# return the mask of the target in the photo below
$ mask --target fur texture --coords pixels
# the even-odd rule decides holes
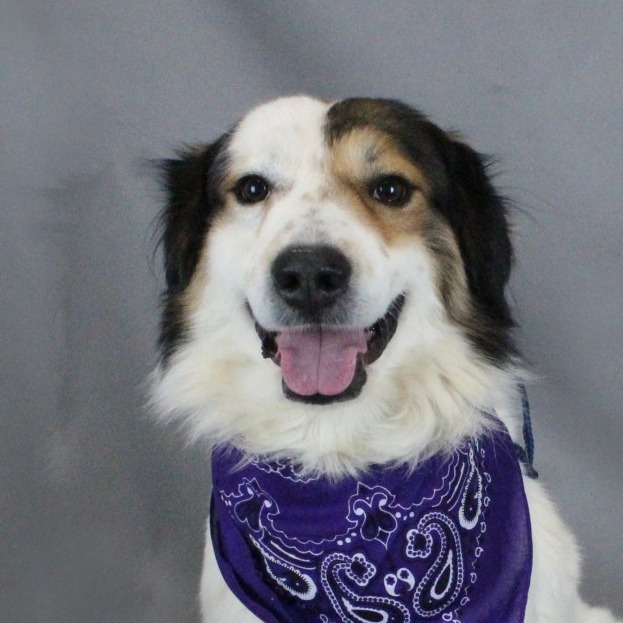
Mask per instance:
[[[406,105],[390,100],[352,99],[331,104],[305,97],[280,99],[253,110],[227,134],[213,143],[186,151],[161,165],[169,200],[162,217],[166,281],[160,339],[161,362],[155,374],[154,401],[163,420],[179,422],[192,437],[213,445],[234,444],[246,453],[293,461],[306,470],[335,476],[359,473],[372,464],[405,463],[414,466],[430,455],[452,449],[466,437],[482,433],[488,425],[482,413],[493,409],[516,441],[521,442],[520,404],[515,391],[518,362],[512,338],[513,319],[504,293],[513,261],[506,206],[491,184],[483,157]],[[614,621],[610,614],[585,607],[577,595],[579,568],[577,548],[538,481],[525,480],[532,521],[535,557],[526,621],[530,623]],[[219,574],[208,537],[201,593],[205,622],[258,622],[229,592]],[[316,359],[286,350],[291,342],[299,349],[305,331],[313,345],[321,344],[322,336],[335,335],[338,354],[319,352],[317,362],[331,366],[330,378],[308,378]],[[345,337],[359,341],[355,355]]]

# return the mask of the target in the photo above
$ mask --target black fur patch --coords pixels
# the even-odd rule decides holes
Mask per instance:
[[[180,152],[178,158],[162,160],[159,165],[162,183],[168,199],[160,218],[162,233],[161,238],[166,284],[163,300],[159,344],[162,359],[165,363],[184,334],[185,329],[181,303],[181,296],[189,284],[198,262],[204,243],[207,231],[224,203],[218,192],[226,160],[227,134],[214,143]]]
[[[419,112],[400,102],[389,100],[355,98],[338,102],[329,110],[326,130],[329,142],[334,141],[355,128],[373,127],[388,135],[404,155],[424,172],[432,186],[431,200],[435,210],[451,229],[458,245],[471,297],[471,311],[453,319],[465,329],[473,343],[487,358],[500,363],[507,361],[515,352],[511,331],[514,323],[506,298],[505,290],[510,274],[513,256],[509,232],[506,201],[495,191],[488,176],[486,159],[466,145],[450,137]],[[439,245],[438,237],[429,241],[432,251],[444,255],[441,260],[446,262],[450,260],[448,250]]]

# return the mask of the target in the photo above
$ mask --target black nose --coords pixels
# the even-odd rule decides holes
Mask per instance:
[[[350,263],[343,253],[333,247],[325,245],[317,246],[293,246],[286,249],[277,256],[273,263],[271,271],[275,290],[289,306],[309,313],[313,313],[334,304],[347,289],[352,270]]]

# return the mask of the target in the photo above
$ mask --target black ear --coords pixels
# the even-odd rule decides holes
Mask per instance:
[[[514,325],[506,297],[505,289],[509,279],[513,260],[513,254],[510,236],[506,202],[495,190],[487,173],[487,159],[463,143],[449,139],[446,148],[446,165],[449,178],[449,188],[437,206],[450,225],[457,239],[465,268],[470,291],[480,313],[499,327],[508,329]]]
[[[225,164],[225,153],[226,135],[211,145],[198,147],[178,153],[178,158],[162,160],[159,164],[162,184],[168,198],[160,217],[162,251],[166,282],[166,287],[164,292],[159,344],[163,361],[166,361],[185,331],[184,311],[181,296],[189,284],[198,263],[208,230],[223,205],[219,190]]]
[[[183,291],[189,283],[198,261],[206,233],[222,203],[218,194],[219,176],[224,166],[223,149],[224,137],[211,145],[197,147],[178,153],[179,158],[162,160],[159,164],[163,186],[167,196],[167,203],[161,215],[163,258],[168,293],[177,293]]]

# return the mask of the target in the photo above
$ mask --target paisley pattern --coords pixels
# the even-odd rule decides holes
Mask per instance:
[[[317,477],[303,477],[290,465],[257,460],[240,468],[240,455],[234,449],[213,456],[212,536],[219,566],[232,591],[262,620],[271,623],[413,623],[420,621],[456,623],[494,622],[521,623],[524,613],[532,559],[529,519],[520,471],[509,436],[504,430],[467,442],[451,456],[433,457],[411,474],[402,469],[374,467],[365,476],[333,482]]]
[[[359,530],[362,538],[367,541],[377,540],[387,547],[389,539],[397,527],[397,518],[386,508],[392,494],[382,487],[370,487],[358,482],[357,494],[350,499],[348,517],[356,524],[360,523]]]
[[[381,595],[362,595],[360,589],[367,587],[370,581],[376,574],[376,567],[363,554],[359,553],[350,556],[340,553],[332,553],[324,559],[321,566],[321,579],[322,585],[331,602],[333,608],[342,621],[362,623],[408,623],[410,619],[409,609],[398,600]]]
[[[439,512],[429,512],[420,519],[416,528],[408,531],[406,553],[409,558],[433,561],[428,570],[418,585],[414,595],[413,605],[416,612],[422,616],[428,618],[446,610],[454,601],[463,586],[464,574],[463,558],[459,532],[449,517]],[[433,553],[435,543],[437,543],[437,554]]]

